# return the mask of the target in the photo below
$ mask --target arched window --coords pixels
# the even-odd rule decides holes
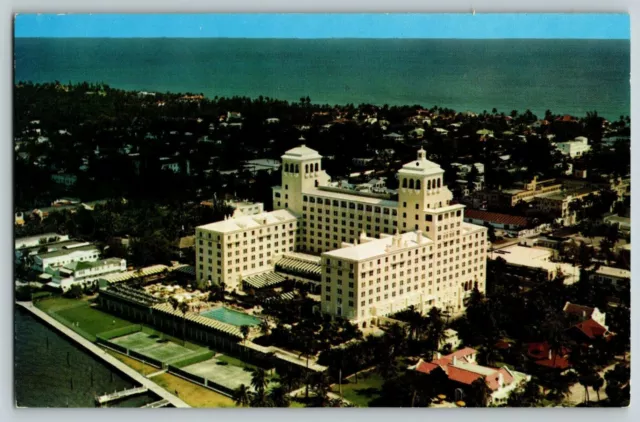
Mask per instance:
[[[431,188],[431,180],[428,180],[427,183],[427,189],[430,190]]]
[[[402,187],[405,188],[407,188],[407,179],[403,179]]]
[[[440,188],[441,186],[441,180],[439,177],[437,180],[437,187]]]
[[[289,164],[287,163],[285,163],[284,168],[284,172],[289,172]]]
[[[416,182],[416,189],[419,190],[421,189],[421,182],[422,181],[418,180]]]
[[[305,164],[305,173],[309,173],[309,165],[307,164]]]
[[[299,173],[299,165],[296,164],[295,167],[295,172],[298,173]]]
[[[410,179],[409,183],[409,187],[410,189],[414,189],[414,180],[412,179]]]
[[[319,170],[319,164],[317,163],[315,163],[315,172],[318,172]]]

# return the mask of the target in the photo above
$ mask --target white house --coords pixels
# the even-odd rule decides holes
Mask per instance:
[[[590,278],[595,281],[601,283],[605,283],[613,287],[618,288],[629,288],[630,284],[631,276],[631,272],[628,270],[617,268],[605,266],[601,266],[596,270],[594,274],[591,274]]]
[[[577,137],[572,141],[562,142],[556,143],[556,148],[563,154],[568,156],[572,158],[580,156],[589,151],[591,148],[586,137]]]
[[[108,274],[118,273],[126,271],[126,260],[118,258],[108,258],[108,259],[93,261],[77,261],[66,264],[61,267],[49,267],[46,272],[52,275],[52,280],[49,285],[66,291],[75,284],[79,284],[83,286],[91,282],[95,281]]]
[[[84,261],[91,262],[99,260],[100,251],[95,245],[85,245],[67,248],[41,254],[35,255],[32,267],[35,271],[44,272],[51,266],[61,266],[78,261]]]
[[[15,250],[26,248],[43,245],[49,243],[66,241],[69,240],[69,236],[56,233],[47,233],[43,234],[15,239]]]

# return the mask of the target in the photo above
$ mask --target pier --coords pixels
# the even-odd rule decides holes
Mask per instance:
[[[165,407],[170,404],[167,400],[162,400],[154,402],[141,406],[141,408],[160,408]]]
[[[83,347],[85,350],[114,367],[133,380],[146,388],[161,398],[167,400],[172,405],[177,408],[189,408],[189,405],[179,398],[145,377],[133,369],[109,354],[104,350],[67,327],[36,307],[30,302],[16,302],[17,305],[23,308]]]
[[[106,394],[101,396],[96,396],[96,402],[101,405],[107,403],[135,395],[146,393],[150,389],[147,387],[136,387],[115,392],[110,394]]]

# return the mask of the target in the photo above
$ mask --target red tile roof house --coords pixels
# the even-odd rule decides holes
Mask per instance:
[[[464,214],[464,221],[474,224],[483,225],[488,224],[492,226],[496,229],[500,229],[508,232],[511,234],[517,235],[521,232],[529,227],[530,223],[528,219],[524,217],[478,210],[467,208]]]
[[[579,321],[568,330],[570,335],[579,341],[589,342],[601,337],[609,340],[614,334],[609,331],[606,322],[606,314],[599,311],[598,309],[566,302],[562,311]]]
[[[530,343],[526,346],[528,347],[527,352],[528,357],[532,359],[535,364],[546,367],[563,371],[567,369],[571,366],[569,359],[570,349],[563,347],[559,351],[554,351],[547,342],[542,342],[538,343]]]
[[[449,387],[456,401],[464,399],[464,390],[478,379],[484,379],[491,392],[491,404],[500,404],[505,403],[509,395],[520,385],[529,381],[532,376],[512,370],[506,367],[498,368],[487,367],[477,364],[476,360],[477,350],[466,347],[443,357],[438,353],[433,361],[427,362],[420,359],[416,365],[411,366],[407,368],[426,374],[430,374],[434,371],[443,371],[451,383]]]

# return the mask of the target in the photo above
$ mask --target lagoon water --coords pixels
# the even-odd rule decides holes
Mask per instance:
[[[14,312],[15,335],[14,346],[14,370],[15,404],[24,407],[95,407],[95,395],[133,387],[134,383],[106,364],[98,360],[25,311],[17,308]],[[155,395],[148,393],[112,403],[110,407],[138,407],[156,400]]]
[[[630,44],[628,40],[454,40],[332,39],[310,40],[288,39],[74,39],[16,38],[15,43],[15,81],[104,82],[121,89],[203,93],[208,96],[262,96],[294,101],[308,95],[314,103],[345,104],[372,103],[382,105],[419,104],[426,107],[437,106],[479,112],[494,108],[509,113],[513,108],[523,112],[527,108],[542,116],[546,109],[580,116],[594,110],[611,120],[630,113]]]

